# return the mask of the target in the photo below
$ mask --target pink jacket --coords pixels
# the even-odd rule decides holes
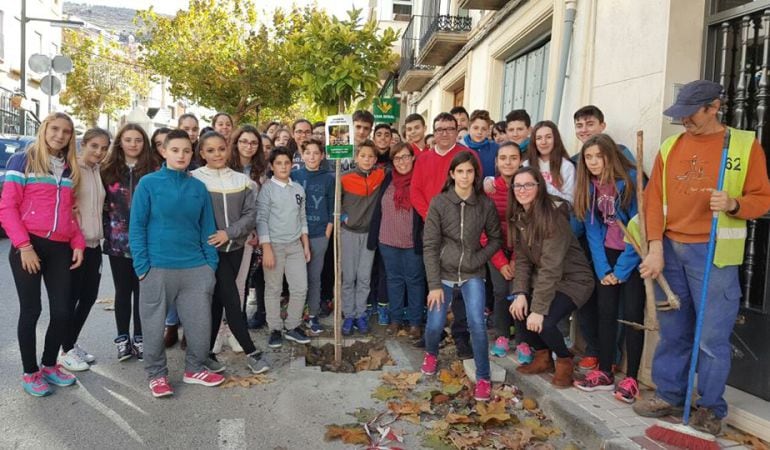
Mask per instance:
[[[75,197],[69,168],[65,167],[62,177],[57,181],[53,175],[39,176],[35,174],[25,174],[28,152],[14,154],[8,161],[0,204],[0,221],[15,248],[22,247],[30,243],[30,234],[57,242],[69,242],[72,249],[85,249],[85,240],[73,212]]]

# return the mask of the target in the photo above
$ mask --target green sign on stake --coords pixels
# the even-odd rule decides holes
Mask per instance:
[[[386,98],[382,97],[374,98],[373,105],[373,113],[375,121],[393,123],[398,121],[400,113],[400,105],[397,98],[390,97]]]
[[[335,115],[333,116],[328,116],[326,120],[326,157],[331,160],[352,159],[354,154],[354,146],[353,125],[352,116],[348,115]]]

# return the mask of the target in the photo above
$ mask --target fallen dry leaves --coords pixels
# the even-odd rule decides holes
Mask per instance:
[[[227,378],[225,382],[220,385],[223,388],[228,388],[239,387],[248,388],[254,385],[260,385],[267,384],[273,382],[273,380],[267,376],[263,374],[254,374],[256,375],[242,376],[231,376]]]
[[[382,348],[377,350],[373,348],[369,350],[368,355],[363,357],[356,362],[354,366],[356,372],[367,370],[380,370],[385,365],[393,365],[394,363],[386,349]]]
[[[327,425],[327,430],[324,436],[325,440],[329,441],[337,439],[341,439],[345,444],[358,445],[356,444],[366,445],[370,445],[370,439],[365,429],[358,424],[351,424],[347,425]]]
[[[410,390],[414,389],[419,381],[422,377],[422,372],[416,372],[402,371],[400,372],[387,372],[382,374],[381,379],[387,384],[391,385],[400,390]]]
[[[741,443],[742,444],[748,446],[753,450],[768,450],[770,447],[758,438],[752,435],[729,431],[724,433],[724,438],[730,440]]]
[[[501,399],[487,403],[478,403],[476,407],[477,412],[479,415],[479,422],[486,424],[491,421],[495,421],[501,423],[505,422],[511,419],[511,415],[506,410],[506,401],[502,399]]]

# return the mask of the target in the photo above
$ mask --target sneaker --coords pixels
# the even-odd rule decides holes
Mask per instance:
[[[84,371],[89,369],[89,365],[79,357],[77,353],[74,348],[65,353],[62,352],[58,358],[58,363],[62,365],[66,369],[70,371]]]
[[[309,344],[311,341],[300,327],[297,327],[289,331],[285,331],[284,335],[286,339],[300,344]]]
[[[385,304],[378,304],[377,310],[378,316],[378,324],[382,326],[386,326],[390,324],[389,305]]]
[[[715,413],[710,409],[703,407],[698,407],[692,416],[689,425],[696,430],[716,436],[722,433],[722,420],[716,417]]]
[[[619,400],[629,404],[633,404],[638,396],[640,391],[639,392],[638,382],[633,377],[627,377],[620,381],[615,389],[614,396]]]
[[[253,315],[253,317],[247,321],[247,325],[249,329],[260,329],[267,325],[265,314],[258,312]]]
[[[486,401],[490,400],[491,394],[491,381],[484,379],[479,379],[475,387],[474,396],[475,400],[480,401]]]
[[[247,365],[251,372],[255,374],[259,374],[269,371],[270,367],[266,360],[262,356],[262,352],[257,352],[254,354],[248,355],[246,359]]]
[[[41,372],[44,379],[50,384],[64,387],[72,385],[76,382],[76,377],[73,375],[63,370],[61,364],[56,364],[55,366],[51,367],[42,366]]]
[[[427,352],[424,355],[424,359],[421,368],[421,372],[426,375],[435,375],[437,367],[437,357]]]
[[[325,330],[320,324],[317,316],[309,316],[307,321],[305,322],[305,326],[309,329],[310,333],[316,335],[320,334]]]
[[[209,387],[217,386],[225,381],[225,377],[219,374],[211,372],[205,369],[204,369],[196,373],[185,371],[183,379],[183,382],[190,384],[197,384]]]
[[[227,339],[227,343],[233,352],[238,353],[243,353],[244,351],[242,347],[238,341],[232,333],[228,330]]]
[[[319,314],[320,317],[323,318],[330,316],[333,311],[333,300],[322,300],[321,302]]]
[[[658,418],[672,415],[677,416],[681,415],[683,411],[683,407],[670,404],[656,395],[647,399],[636,402],[633,406],[633,410],[639,415],[645,417]]]
[[[472,348],[470,342],[466,339],[460,339],[455,341],[456,350],[457,358],[463,360],[473,358],[473,353]]]
[[[281,332],[277,330],[272,330],[268,342],[268,347],[273,348],[280,348],[282,347],[283,339],[282,334]]]
[[[355,326],[360,334],[366,334],[369,332],[368,317],[366,315],[359,317],[355,322]]]
[[[80,357],[80,359],[90,364],[95,362],[96,359],[94,355],[90,354],[77,344],[75,344],[73,348],[78,356]]]
[[[528,365],[533,361],[534,357],[531,347],[527,343],[523,342],[518,344],[516,348],[516,358],[517,362],[521,365]]]
[[[351,318],[345,318],[343,322],[341,331],[344,336],[348,336],[352,335],[353,331],[354,320]]]
[[[22,381],[22,386],[25,392],[33,396],[40,397],[49,395],[51,393],[49,383],[42,377],[42,372],[39,370],[32,374],[23,374]]]
[[[138,361],[143,361],[143,340],[142,336],[134,336],[132,344],[132,352]]]
[[[509,349],[509,339],[503,336],[498,337],[490,350],[490,355],[498,357],[505,357]]]
[[[153,396],[153,397],[157,398],[169,396],[173,395],[174,393],[173,387],[169,384],[167,376],[162,376],[154,379],[149,382],[149,387]]]
[[[204,363],[204,367],[209,371],[213,373],[218,373],[222,372],[226,369],[225,365],[217,360],[215,354],[211,353]]]
[[[598,369],[598,358],[593,356],[584,356],[578,364],[578,368],[583,371],[590,371]]]
[[[133,356],[130,341],[128,336],[123,335],[118,337],[114,340],[115,346],[116,344],[118,354],[117,359],[120,361],[124,361],[129,359]]]
[[[591,392],[599,390],[602,391],[610,391],[614,390],[614,381],[613,376],[606,373],[600,370],[593,370],[588,373],[583,380],[573,382],[574,387],[587,392]]]

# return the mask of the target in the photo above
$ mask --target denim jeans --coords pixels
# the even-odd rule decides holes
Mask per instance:
[[[422,316],[425,298],[425,277],[423,261],[421,256],[415,252],[413,248],[403,249],[390,246],[383,244],[379,244],[379,248],[387,273],[387,284],[390,318],[393,323],[401,324],[406,321],[413,326],[422,326]]]
[[[663,272],[674,293],[679,296],[681,303],[680,310],[659,311],[660,339],[653,359],[652,378],[657,387],[656,394],[669,403],[680,406],[684,403],[696,320],[696,310],[699,306],[707,252],[707,243],[682,243],[663,238],[665,268]],[[718,267],[712,266],[709,281],[697,367],[698,379],[697,391],[700,398],[696,405],[711,409],[719,419],[727,416],[727,405],[723,397],[731,363],[731,347],[730,338],[738,312],[741,293],[737,266]],[[658,286],[656,284],[656,298],[664,298]]]
[[[484,280],[480,278],[471,278],[458,288],[465,304],[465,308],[472,341],[473,352],[477,379],[490,380],[490,369],[488,351],[488,340],[484,313],[485,301],[485,287]],[[426,350],[429,354],[438,355],[438,348],[441,332],[445,325],[448,308],[454,296],[455,287],[443,285],[444,301],[439,307],[428,311],[427,323],[425,332]]]

